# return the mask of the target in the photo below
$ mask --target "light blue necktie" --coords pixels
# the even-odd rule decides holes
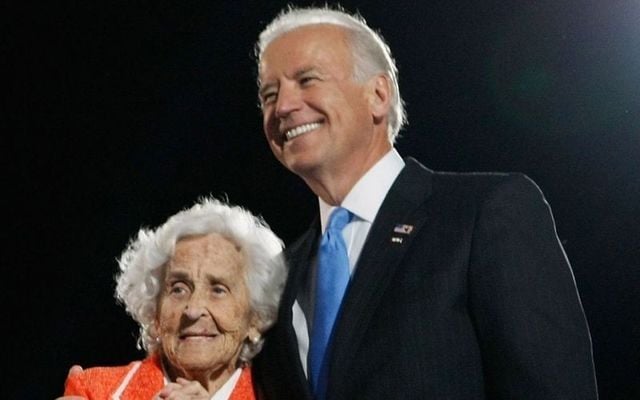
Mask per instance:
[[[330,339],[336,317],[346,288],[350,279],[349,260],[347,250],[342,234],[343,228],[350,222],[352,215],[349,211],[343,208],[336,208],[331,214],[329,223],[321,240],[318,255],[316,281],[314,314],[309,354],[309,365],[312,388],[316,399],[324,400],[326,395],[327,375],[327,357]]]

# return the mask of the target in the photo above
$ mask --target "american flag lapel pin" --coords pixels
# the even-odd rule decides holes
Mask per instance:
[[[403,237],[397,235],[403,235],[407,236],[408,235],[412,232],[414,228],[413,225],[403,224],[396,224],[393,230],[394,234],[391,238],[391,242],[394,243],[401,244],[403,241]]]
[[[414,228],[413,225],[403,224],[396,224],[394,228],[394,233],[408,235],[412,232]]]

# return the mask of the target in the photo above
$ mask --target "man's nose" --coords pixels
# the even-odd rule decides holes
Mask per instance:
[[[299,110],[302,106],[302,98],[300,90],[293,85],[281,85],[280,89],[279,89],[275,112],[277,118],[285,118],[295,111]]]

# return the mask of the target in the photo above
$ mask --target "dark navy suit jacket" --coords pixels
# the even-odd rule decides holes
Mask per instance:
[[[331,351],[328,392],[328,399],[510,399],[596,399],[597,395],[590,336],[571,269],[557,236],[551,211],[540,190],[531,180],[522,174],[462,173],[433,172],[409,157],[405,167],[389,191],[372,226],[348,288],[336,324]],[[292,305],[307,283],[320,236],[320,226],[317,218],[308,231],[286,250],[290,273],[282,300],[277,325],[267,334],[264,350],[256,357],[254,372],[268,399],[310,399],[311,395],[299,358],[295,333],[292,327]]]

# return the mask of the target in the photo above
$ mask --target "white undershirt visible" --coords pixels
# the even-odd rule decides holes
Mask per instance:
[[[342,232],[347,248],[351,273],[352,275],[369,231],[381,205],[391,186],[403,168],[405,164],[398,152],[393,148],[378,161],[353,187],[340,206],[354,214],[352,221],[344,228]],[[309,329],[306,318],[297,300],[292,307],[292,322],[298,342],[299,354],[305,374],[307,374],[307,356],[309,344]],[[335,207],[328,204],[318,197],[322,233],[324,233],[329,218]],[[315,276],[316,261],[312,267]]]
[[[212,396],[210,400],[228,400],[230,397],[240,377],[242,372],[242,368],[237,368],[234,372],[220,389]]]

